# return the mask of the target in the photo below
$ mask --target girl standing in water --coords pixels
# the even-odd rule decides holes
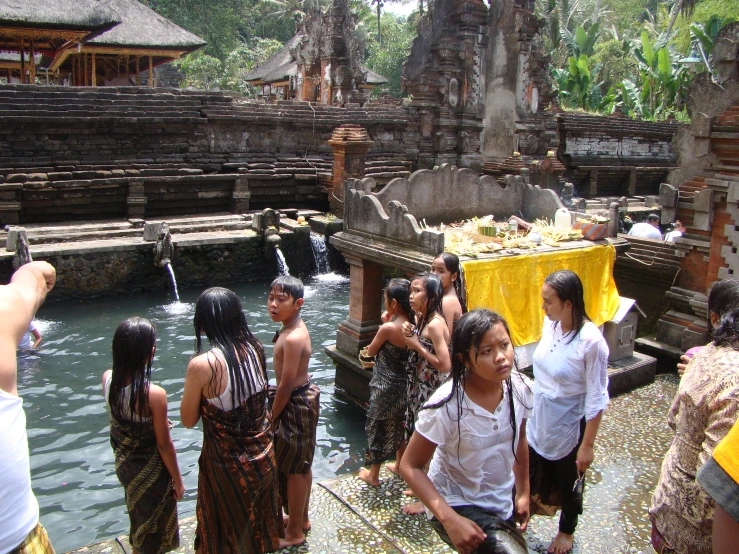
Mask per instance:
[[[414,435],[411,439],[400,467],[401,475],[425,506],[432,526],[444,541],[461,553],[525,554],[527,550],[521,531],[525,530],[529,517],[528,447],[526,437],[526,418],[530,416],[533,395],[524,377],[515,369],[514,352],[507,324],[501,316],[488,310],[474,310],[458,320],[453,333],[452,379],[442,385],[420,411]],[[427,476],[424,468],[430,459],[431,464]],[[520,531],[516,526],[516,518],[522,526]]]
[[[406,435],[409,439],[413,432],[419,409],[448,377],[451,367],[449,348],[450,334],[441,308],[442,288],[440,279],[435,275],[423,272],[411,279],[409,301],[417,322],[415,326],[409,322],[403,324],[405,339],[409,350],[408,405],[406,413]],[[402,508],[408,514],[422,513],[423,505],[418,501]]]
[[[105,372],[102,379],[103,393],[110,410],[110,437],[115,456],[116,474],[124,488],[127,509],[130,521],[129,541],[135,553],[164,553],[179,547],[179,528],[176,502],[183,497],[184,487],[171,438],[167,410],[167,398],[165,390],[150,382],[152,361],[156,350],[156,329],[147,319],[132,317],[121,323],[115,332],[112,345],[113,361],[112,369]]]
[[[460,273],[460,264],[458,256],[449,252],[444,252],[436,256],[431,265],[430,272],[435,275],[441,280],[443,292],[442,303],[442,311],[445,317],[450,334],[451,333],[455,322],[466,312],[466,308],[462,300],[462,295]]]
[[[278,530],[283,526],[279,517],[277,475],[271,417],[268,401],[266,362],[263,346],[249,330],[239,298],[233,291],[215,286],[203,292],[197,300],[194,318],[197,352],[188,365],[180,411],[183,424],[190,429],[202,418],[204,438],[202,451],[199,459],[198,492],[196,509],[197,525],[195,548],[198,553],[246,552],[255,553],[273,552],[279,548]],[[204,349],[202,334],[207,337],[210,349]]]
[[[367,434],[368,448],[365,457],[365,463],[370,469],[360,468],[359,477],[371,485],[379,486],[379,474],[382,464],[396,454],[396,463],[387,467],[396,474],[404,450],[405,416],[407,401],[407,373],[408,351],[402,329],[404,323],[409,322],[411,311],[409,303],[409,281],[402,279],[392,279],[385,289],[385,311],[382,316],[383,324],[366,350],[368,355],[376,357],[370,384],[370,398],[365,430]]]

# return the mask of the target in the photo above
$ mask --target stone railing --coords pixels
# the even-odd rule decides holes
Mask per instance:
[[[380,192],[372,193],[374,182],[371,178],[345,181],[344,230],[349,233],[355,232],[402,243],[405,247],[413,248],[422,253],[434,255],[444,250],[443,233],[423,228],[418,222],[433,224],[446,223],[493,214],[498,219],[504,219],[512,215],[520,215],[531,221],[538,218],[554,219],[556,210],[563,207],[557,195],[552,191],[525,184],[521,177],[506,176],[504,187],[491,176],[481,176],[470,170],[444,164],[432,170],[421,170],[414,173],[407,179],[394,179]],[[413,213],[408,212],[408,205],[413,205]]]

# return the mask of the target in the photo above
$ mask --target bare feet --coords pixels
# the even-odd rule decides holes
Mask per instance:
[[[310,520],[306,517],[303,521],[302,526],[302,530],[305,532],[310,531],[312,527]],[[286,527],[288,526],[289,518],[289,516],[285,515],[283,515],[283,526]]]
[[[398,475],[399,473],[396,463],[390,463],[385,466],[389,471],[395,475]]]
[[[415,497],[416,495],[409,489],[403,491],[403,495],[411,497]]]
[[[425,507],[423,503],[419,501],[417,501],[410,504],[406,505],[401,508],[402,512],[408,515],[416,515],[421,514],[425,512]]]
[[[361,479],[371,486],[376,487],[380,486],[380,482],[378,477],[374,475],[372,471],[365,468],[360,468],[358,476]]]
[[[306,540],[305,536],[302,532],[298,537],[290,537],[286,536],[285,538],[279,538],[279,544],[278,548],[279,550],[287,548],[294,546],[298,546],[303,544]]]
[[[560,531],[553,540],[549,547],[547,552],[551,554],[565,554],[571,551],[573,546],[573,541],[574,535],[568,534],[563,533]]]

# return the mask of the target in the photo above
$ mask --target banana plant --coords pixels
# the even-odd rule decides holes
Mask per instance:
[[[554,87],[558,93],[560,103],[563,107],[574,108],[597,112],[602,111],[614,102],[616,95],[616,90],[611,88],[605,96],[601,92],[602,82],[597,82],[597,77],[602,67],[600,63],[591,66],[591,60],[587,55],[582,54],[577,58],[572,56],[568,58],[567,68],[563,69],[553,68],[551,72]]]

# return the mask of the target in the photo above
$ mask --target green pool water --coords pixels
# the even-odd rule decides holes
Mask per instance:
[[[101,375],[111,364],[110,346],[114,330],[125,318],[136,315],[148,318],[156,324],[158,332],[157,352],[152,371],[153,381],[166,388],[169,399],[169,416],[176,424],[172,433],[187,491],[179,507],[181,517],[194,514],[197,482],[197,460],[201,450],[202,432],[199,426],[189,431],[179,424],[179,408],[186,366],[194,351],[195,343],[192,322],[195,301],[201,290],[181,290],[181,303],[175,303],[173,293],[165,293],[43,305],[36,317],[44,339],[37,356],[20,359],[18,378],[27,418],[33,487],[40,505],[41,519],[57,552],[63,552],[128,532],[128,521],[123,500],[123,491],[115,476],[113,455],[109,440],[108,416],[101,392]],[[356,470],[360,467],[366,445],[364,431],[364,411],[333,396],[334,367],[322,349],[335,341],[336,325],[346,317],[348,309],[348,279],[329,273],[306,281],[306,299],[303,316],[311,333],[313,349],[310,368],[314,381],[323,389],[313,478],[318,481]],[[277,327],[265,312],[268,281],[230,286],[242,299],[249,327],[264,344],[271,364],[272,346],[271,339]]]

